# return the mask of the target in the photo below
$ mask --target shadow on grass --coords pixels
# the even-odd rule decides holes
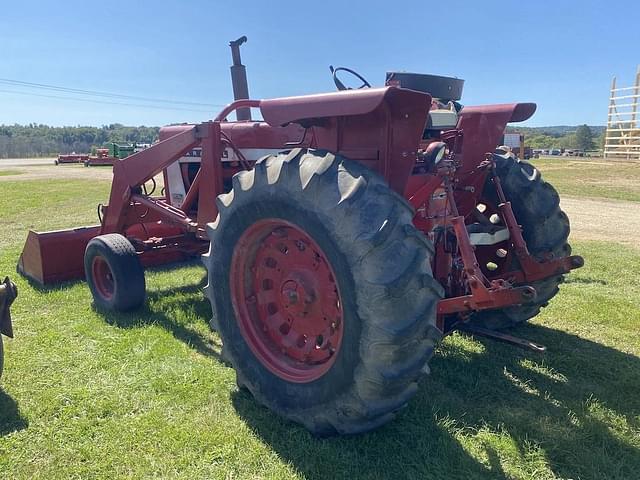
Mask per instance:
[[[564,279],[564,283],[570,284],[574,283],[575,284],[594,284],[605,285],[609,284],[605,280],[597,278],[587,277],[573,277],[569,276]]]
[[[537,325],[526,325],[513,332],[548,347],[547,353],[540,354],[482,339],[469,348],[467,343],[452,339],[444,342],[431,364],[433,374],[422,385],[417,395],[395,421],[374,432],[356,437],[317,439],[298,426],[285,421],[258,405],[246,391],[232,391],[231,398],[237,412],[257,435],[306,479],[329,478],[486,478],[539,477],[547,467],[558,477],[590,479],[636,478],[640,468],[640,441],[631,439],[640,437],[640,358],[564,332]],[[128,314],[101,312],[107,321],[125,329],[157,324],[197,351],[222,363],[219,343],[212,335],[206,335],[196,322],[206,323],[211,313],[209,304],[202,294],[206,277],[199,282],[171,289],[150,291],[144,308]]]
[[[39,293],[46,293],[54,291],[64,290],[84,282],[84,279],[69,280],[58,283],[48,284],[42,284],[36,281],[31,278],[26,276],[19,272],[18,271],[16,276],[27,283],[29,287]]]
[[[22,430],[28,426],[28,422],[21,414],[15,400],[0,387],[0,437],[16,431]]]
[[[203,293],[203,289],[206,283],[206,274],[198,282],[162,290],[152,290],[147,292],[147,297],[144,305],[138,309],[130,312],[117,312],[102,310],[93,306],[94,310],[108,322],[121,328],[136,328],[151,325],[157,325],[168,331],[176,338],[202,354],[213,358],[224,363],[220,354],[221,344],[209,335],[205,335],[194,327],[193,321],[184,318],[186,313],[206,325],[211,315],[211,307]],[[152,271],[161,271],[174,269],[175,265],[167,267],[157,267]],[[179,265],[188,266],[192,262]]]
[[[624,353],[561,331],[533,325],[519,328],[516,333],[548,346],[548,353],[541,355],[482,339],[477,353],[460,347],[461,342],[445,342],[431,363],[433,375],[423,383],[418,394],[396,420],[377,431],[357,437],[320,440],[309,435],[301,428],[276,418],[264,408],[258,406],[246,391],[231,394],[235,408],[248,425],[285,460],[295,466],[306,478],[319,479],[329,476],[344,478],[502,478],[514,476],[503,471],[503,466],[520,465],[520,476],[537,477],[533,470],[546,463],[556,476],[574,478],[636,478],[640,469],[640,442],[631,440],[640,430],[640,358]],[[464,449],[462,445],[473,445],[474,454],[484,459],[481,464]]]

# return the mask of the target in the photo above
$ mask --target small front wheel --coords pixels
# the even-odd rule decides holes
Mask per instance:
[[[137,308],[144,302],[146,290],[144,272],[134,248],[130,242],[123,236],[119,234],[108,234],[95,237],[89,242],[85,251],[84,264],[86,279],[94,299],[96,306],[108,310],[125,311]]]

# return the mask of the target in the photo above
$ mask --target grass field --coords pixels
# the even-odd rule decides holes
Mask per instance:
[[[5,339],[6,359],[0,394],[0,479],[113,478],[367,478],[465,479],[482,478],[552,479],[632,479],[640,476],[640,294],[640,250],[614,244],[573,239],[573,250],[586,258],[586,266],[570,275],[559,296],[531,323],[515,332],[549,347],[545,355],[455,334],[443,342],[431,363],[432,374],[396,421],[372,433],[356,437],[319,440],[256,405],[248,394],[236,388],[233,371],[220,360],[220,339],[206,327],[211,309],[201,293],[205,273],[199,262],[147,272],[148,302],[142,310],[126,315],[104,315],[92,309],[90,294],[82,281],[51,288],[38,288],[12,273],[28,228],[49,229],[95,223],[95,204],[106,201],[109,181],[4,179],[0,184],[0,274],[9,273],[16,279],[21,293],[13,309],[15,340]],[[640,201],[640,168],[614,173],[630,185],[613,191],[609,184],[584,188],[591,177],[617,182],[607,165],[582,166],[541,159],[535,162],[563,193]]]
[[[640,201],[640,162],[626,161],[607,162],[601,158],[561,157],[543,157],[532,161],[543,173],[545,178],[553,184],[558,186],[563,195],[598,198],[607,198],[621,200]]]

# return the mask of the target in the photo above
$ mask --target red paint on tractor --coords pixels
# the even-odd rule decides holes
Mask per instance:
[[[110,300],[113,297],[115,289],[113,274],[106,260],[100,256],[96,256],[91,264],[92,275],[97,293],[106,300]]]
[[[303,120],[305,124],[321,123],[321,118],[336,117],[351,115],[363,115],[371,113],[381,105],[389,91],[387,87],[362,90],[350,90],[295,97],[287,97],[260,101],[260,109],[265,121],[273,126],[282,126]]]
[[[33,280],[40,284],[52,284],[84,277],[84,251],[89,241],[94,237],[100,234],[100,226],[91,226],[59,231],[41,232],[30,231],[18,262],[18,271]]]
[[[235,248],[231,262],[230,283],[233,305],[242,335],[254,354],[267,369],[279,377],[292,382],[304,383],[316,380],[326,373],[335,361],[341,347],[344,327],[340,294],[335,275],[326,255],[313,239],[299,227],[284,220],[273,218],[256,222],[244,232]]]

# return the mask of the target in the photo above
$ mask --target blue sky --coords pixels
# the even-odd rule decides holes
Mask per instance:
[[[334,88],[328,69],[328,64],[348,66],[360,72],[373,84],[383,84],[385,70],[400,70],[456,76],[466,80],[462,103],[473,104],[530,101],[538,102],[538,112],[527,124],[533,126],[605,122],[611,76],[617,75],[620,82],[630,86],[640,59],[640,0],[599,2],[586,0],[528,1],[370,1],[356,2],[328,0],[317,2],[285,1],[106,1],[1,1],[0,6],[0,78],[105,92],[218,105],[228,103],[232,98],[229,74],[230,54],[227,41],[247,34],[249,41],[241,51],[247,68],[252,99],[330,91]],[[104,104],[39,97],[14,92],[65,96],[59,93],[0,84],[0,123],[45,123],[55,125],[99,125],[118,122],[129,125],[156,125],[213,118],[218,106],[190,111]]]

